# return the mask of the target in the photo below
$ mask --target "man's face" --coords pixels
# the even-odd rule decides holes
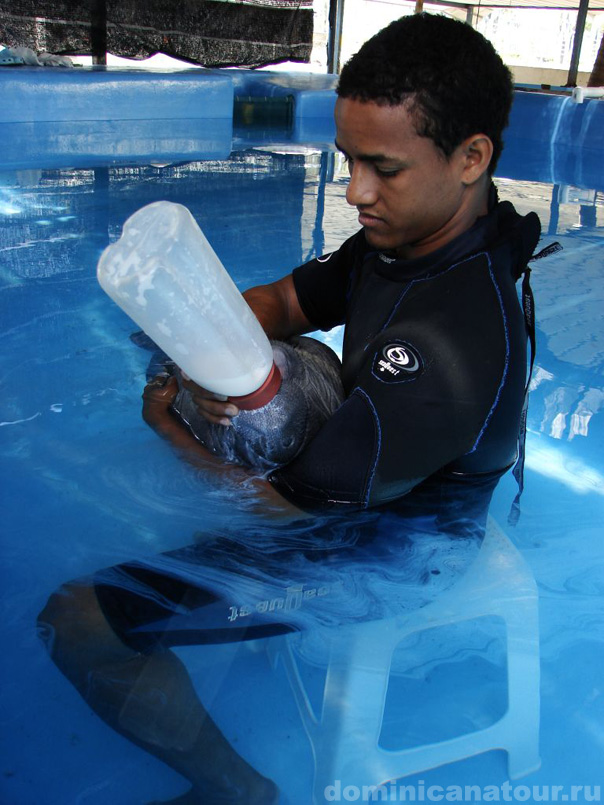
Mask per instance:
[[[364,228],[367,241],[379,250],[395,250],[399,256],[409,258],[427,254],[444,245],[470,226],[473,220],[468,223],[468,209],[471,205],[467,186],[464,182],[466,162],[461,145],[448,161],[432,140],[417,135],[412,118],[405,105],[385,106],[349,99],[337,98],[335,114],[337,132],[336,144],[348,159],[351,179],[347,190],[347,201],[359,210],[359,222]]]

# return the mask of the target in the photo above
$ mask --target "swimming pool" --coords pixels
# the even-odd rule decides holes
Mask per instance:
[[[172,796],[185,787],[180,778],[111,732],[87,708],[47,658],[35,635],[34,620],[49,594],[62,582],[117,562],[187,544],[197,531],[248,525],[245,513],[233,514],[233,498],[197,477],[140,420],[140,396],[147,356],[129,341],[132,325],[98,288],[94,271],[101,249],[119,234],[123,220],[144,204],[163,198],[188,205],[240,288],[275,279],[306,259],[335,247],[356,229],[356,216],[345,204],[345,174],[335,155],[276,132],[238,132],[231,155],[215,150],[203,159],[156,153],[150,159],[78,164],[25,164],[0,176],[0,274],[4,388],[0,417],[4,471],[2,625],[4,651],[2,697],[4,748],[0,800],[10,805],[135,804]],[[499,486],[491,511],[530,563],[540,590],[542,679],[541,770],[520,781],[510,797],[518,801],[595,800],[600,779],[604,716],[600,668],[604,659],[602,525],[604,521],[603,418],[604,327],[601,317],[603,299],[604,212],[601,144],[562,142],[554,150],[549,137],[535,146],[528,130],[536,119],[529,108],[500,167],[499,190],[523,212],[536,209],[543,223],[544,243],[560,240],[565,250],[534,265],[533,284],[536,298],[539,348],[529,411],[526,483],[520,522],[514,530],[504,525],[515,488],[509,476]],[[212,665],[214,684],[204,697],[219,725],[254,765],[278,780],[291,805],[308,805],[313,759],[281,669],[271,670],[264,652],[233,647],[179,649],[192,671]],[[444,728],[458,718],[486,721],[499,708],[497,664],[489,654],[473,652],[421,680],[412,677],[400,690],[399,706],[417,730],[430,689]],[[404,780],[420,795],[431,785],[503,786],[507,778],[503,752],[492,752]],[[572,795],[572,786],[592,786]],[[327,337],[337,348],[338,332]],[[462,694],[462,683],[477,695]]]

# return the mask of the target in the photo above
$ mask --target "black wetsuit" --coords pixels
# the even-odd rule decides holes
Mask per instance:
[[[515,285],[538,242],[540,227],[536,214],[520,217],[508,201],[495,206],[490,215],[479,219],[473,228],[435,253],[415,260],[401,260],[370,250],[362,231],[348,240],[337,252],[304,265],[293,273],[295,286],[302,309],[311,322],[325,331],[339,323],[346,323],[343,354],[343,378],[347,400],[296,460],[271,478],[280,492],[302,506],[349,504],[359,507],[381,505],[411,493],[424,478],[440,487],[461,476],[471,484],[484,474],[501,474],[514,462],[526,379],[526,328]]]
[[[269,476],[272,484],[288,499],[305,510],[387,508],[408,524],[431,522],[437,532],[468,537],[481,531],[495,484],[516,459],[520,417],[525,394],[527,333],[516,285],[539,240],[540,224],[534,212],[522,218],[509,202],[497,203],[493,190],[490,212],[470,229],[435,253],[410,261],[373,251],[360,231],[334,253],[314,260],[294,270],[294,283],[304,314],[318,328],[326,330],[344,322],[343,378],[347,400],[291,464]],[[172,602],[185,593],[193,611],[210,603],[220,608],[220,594],[185,582],[143,567],[119,570],[135,576],[137,590],[143,581]],[[98,581],[99,599],[109,619],[123,639],[141,624],[151,595],[125,592],[130,612],[136,599],[140,602],[126,627],[120,618],[125,602],[118,583],[101,576]],[[248,623],[252,630],[243,636],[239,629],[204,627],[198,618],[175,629],[182,636],[167,643],[238,639],[289,630],[290,626],[275,617]],[[212,561],[211,557],[195,554],[191,561]],[[176,594],[168,594],[166,586],[179,588]]]

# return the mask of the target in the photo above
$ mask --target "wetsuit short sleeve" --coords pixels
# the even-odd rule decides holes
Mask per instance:
[[[367,249],[363,232],[360,231],[346,241],[338,250],[314,259],[293,270],[293,280],[299,303],[307,319],[318,329],[326,331],[345,322],[347,301],[351,278],[351,267],[358,264],[359,258]]]

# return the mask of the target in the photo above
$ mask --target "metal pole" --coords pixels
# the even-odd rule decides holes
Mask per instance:
[[[344,11],[344,0],[330,0],[329,15],[328,61],[327,68],[329,73],[339,73],[340,65],[342,34]]]
[[[573,87],[577,86],[577,81],[579,66],[580,55],[586,20],[589,4],[589,0],[580,0],[573,44],[573,50],[571,58],[571,62],[566,87]]]
[[[106,0],[90,0],[90,7],[91,31],[91,47],[92,63],[98,65],[105,65],[107,62],[107,19]]]

